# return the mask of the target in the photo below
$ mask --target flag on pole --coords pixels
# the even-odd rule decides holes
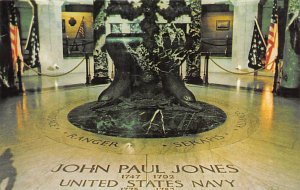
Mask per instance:
[[[78,32],[80,38],[85,38],[85,28],[84,17],[83,17],[79,27]]]
[[[263,64],[262,60],[265,56],[266,48],[266,44],[260,29],[256,19],[255,20],[253,34],[251,44],[251,46],[248,57],[248,67],[256,70],[264,67],[264,62]]]
[[[31,29],[29,40],[28,42],[29,42],[27,46],[26,47],[27,50],[29,50],[29,65],[32,67],[36,67],[40,66],[39,52],[40,48],[38,34],[38,30],[36,25],[36,21],[35,20]]]
[[[13,1],[11,1],[8,8],[9,10],[9,27],[11,46],[12,59],[13,69],[15,73],[18,72],[18,62],[17,64],[18,58],[21,60],[21,70],[23,70],[23,59],[21,46],[19,30],[18,25],[17,11],[15,5]]]
[[[29,58],[27,62],[31,67],[36,67],[40,66],[39,52],[40,48],[38,30],[38,23],[36,15],[36,7],[34,3],[35,2],[29,1],[32,7],[33,13],[32,19],[30,27],[29,33],[25,47],[25,49],[29,51]]]
[[[268,42],[266,56],[266,67],[264,67],[268,70],[272,70],[273,72],[275,71],[276,61],[278,54],[278,15],[277,0],[274,0],[273,5],[271,19],[271,21],[269,29]]]

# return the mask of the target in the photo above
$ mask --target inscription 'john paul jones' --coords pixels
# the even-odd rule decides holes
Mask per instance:
[[[116,168],[114,168],[112,172],[123,173],[127,174],[136,173],[138,174],[143,173],[155,173],[157,174],[169,172],[174,173],[238,173],[239,171],[237,167],[233,165],[229,164],[226,165],[222,164],[212,164],[210,165],[176,165],[168,169],[164,168],[164,169],[159,166],[161,165],[120,165]],[[110,165],[90,165],[82,164],[84,165],[72,164],[61,164],[58,166],[51,170],[51,172],[57,172],[76,173],[74,172],[81,173],[99,173],[101,172],[108,173],[112,170]]]

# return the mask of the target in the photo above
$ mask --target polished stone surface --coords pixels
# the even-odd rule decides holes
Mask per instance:
[[[259,91],[266,91],[271,92],[273,85],[273,76],[253,76],[253,74],[245,75],[235,75],[228,73],[220,73],[210,72],[209,75],[209,81],[208,81],[210,85],[224,86],[234,88],[238,90],[243,89]],[[23,77],[24,89],[31,92],[39,91],[56,90],[60,88],[65,87],[83,85],[86,83],[86,74],[82,68],[82,72],[78,73],[71,73],[67,75],[59,77],[37,77],[36,75]],[[81,59],[76,59],[72,64],[72,59],[65,65],[73,64],[64,71],[68,71],[74,67]],[[50,71],[46,73],[51,75],[59,74],[58,71]],[[83,67],[86,65],[82,65]]]
[[[203,87],[188,85],[189,89],[195,94],[198,101],[202,101],[221,108],[227,115],[227,122],[212,130],[191,136],[170,138],[143,139],[111,137],[88,132],[75,127],[68,121],[67,116],[71,110],[85,103],[95,101],[100,91],[107,86],[96,86],[42,91],[38,93],[28,93],[23,96],[14,97],[0,100],[0,189],[4,189],[9,183],[13,184],[13,189],[21,190],[26,189],[80,189],[148,189],[152,190],[173,189],[251,189],[280,190],[284,189],[295,190],[300,189],[300,135],[299,131],[300,105],[299,99],[287,99],[275,96],[268,91],[257,92],[240,89],[211,86]]]
[[[170,98],[164,97],[161,93],[155,98],[151,98],[135,99],[125,98],[118,103],[106,105],[108,103],[102,102],[90,102],[82,105],[70,111],[68,115],[68,120],[75,126],[91,132],[104,135],[131,138],[160,138],[177,137],[193,135],[213,129],[225,122],[226,118],[226,114],[220,109],[212,105],[202,102],[198,102],[190,103],[193,107],[181,105]]]

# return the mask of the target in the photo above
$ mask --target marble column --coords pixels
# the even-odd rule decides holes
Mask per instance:
[[[201,46],[201,16],[202,14],[201,1],[197,0],[191,0],[190,4],[191,10],[191,22],[189,32],[190,37],[194,40],[193,47],[194,52],[189,56],[188,57],[186,61],[187,62],[186,67],[186,75],[185,79],[186,83],[195,84],[203,84],[203,80],[201,79],[200,72],[200,68],[201,56],[199,53]]]
[[[62,26],[61,7],[64,1],[60,0],[50,0],[48,1],[37,1],[38,7],[38,15],[39,29],[40,47],[40,51],[41,73],[47,73],[47,68],[56,64],[60,67],[63,62],[63,45]]]
[[[237,68],[241,70],[248,71],[248,56],[250,48],[254,24],[254,18],[257,17],[258,11],[258,6],[259,0],[230,0],[231,2],[234,6],[234,12],[233,31],[232,54],[232,64],[235,64]]]
[[[291,24],[289,28],[286,32],[285,35],[284,60],[282,72],[282,76],[280,86],[280,94],[284,96],[290,96],[294,97],[300,95],[300,64],[299,43],[299,31],[300,29],[296,26],[298,25]],[[288,10],[287,23],[291,23],[291,20],[290,20],[293,16],[297,16],[294,22],[300,22],[300,2],[296,0],[290,0]],[[296,53],[296,49],[298,49],[298,54]],[[294,31],[298,31],[298,33],[296,32]]]
[[[106,17],[105,8],[107,7],[107,3],[109,3],[105,0],[95,0],[94,3],[94,35],[95,47],[93,52],[94,64],[94,77],[92,80],[92,84],[104,84],[109,82],[110,80],[108,74],[108,62],[107,53],[104,49],[103,51],[103,46],[105,45],[106,33],[105,23]]]

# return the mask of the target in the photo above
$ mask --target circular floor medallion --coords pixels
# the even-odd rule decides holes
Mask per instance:
[[[73,147],[79,147],[85,149],[90,149],[94,151],[104,151],[125,154],[157,154],[194,152],[194,151],[211,149],[232,144],[247,138],[256,131],[258,120],[257,114],[249,110],[246,105],[236,104],[231,102],[230,105],[224,100],[213,97],[209,98],[207,97],[201,99],[207,102],[206,105],[212,105],[220,111],[220,115],[226,116],[224,123],[213,123],[206,128],[195,128],[196,124],[190,125],[194,131],[194,135],[187,131],[181,130],[181,136],[175,133],[176,137],[170,137],[171,133],[169,129],[165,128],[165,134],[162,128],[159,128],[154,125],[149,130],[149,125],[145,126],[144,133],[148,131],[148,138],[128,138],[95,133],[88,130],[91,129],[82,130],[78,122],[76,127],[69,120],[72,115],[77,112],[77,117],[85,118],[84,110],[79,111],[80,106],[86,107],[94,102],[87,103],[86,99],[72,100],[70,104],[65,104],[62,106],[57,105],[49,110],[45,117],[41,116],[37,126],[41,129],[42,134],[53,140],[67,145]],[[151,134],[157,129],[162,138],[151,138]],[[158,122],[161,116],[157,114],[154,122]],[[147,115],[148,119],[154,115]],[[41,113],[38,111],[37,115]],[[124,135],[129,133],[124,133]]]

